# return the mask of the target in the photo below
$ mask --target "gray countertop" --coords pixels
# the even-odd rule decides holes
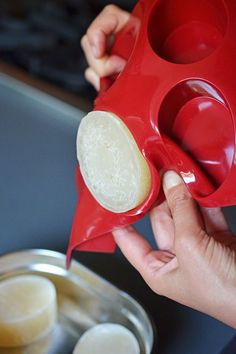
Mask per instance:
[[[1,165],[0,176],[0,254],[22,249],[35,248],[45,248],[65,252],[68,241],[76,203],[76,193],[74,179],[74,175],[76,163],[75,148],[75,138],[79,122],[84,113],[77,109],[13,79],[0,73],[0,161]],[[236,337],[236,331],[221,323],[205,315],[157,295],[150,290],[137,273],[126,261],[118,251],[113,255],[83,253],[77,254],[76,258],[139,300],[150,313],[154,320],[158,334],[158,344],[153,353],[168,354],[236,354],[236,344],[232,342]],[[144,218],[136,225],[152,243],[152,233],[148,219]],[[236,212],[235,208],[228,208],[226,212],[234,228],[234,216]]]

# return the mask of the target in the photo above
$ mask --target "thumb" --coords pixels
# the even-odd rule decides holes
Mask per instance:
[[[189,242],[194,241],[199,241],[199,239],[205,235],[204,226],[201,214],[196,203],[193,199],[190,193],[186,187],[181,177],[177,173],[172,171],[165,172],[163,179],[163,187],[167,202],[171,212],[174,224],[175,234],[175,244],[181,242],[181,248],[182,246],[182,242],[189,245]]]

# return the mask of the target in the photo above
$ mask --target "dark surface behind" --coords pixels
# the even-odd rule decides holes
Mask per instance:
[[[25,88],[0,76],[0,226],[0,248],[1,254],[22,249],[35,248],[44,248],[65,252],[67,245],[76,202],[76,194],[74,182],[74,169],[76,164],[75,149],[75,138],[77,129],[82,112],[77,111],[57,101]],[[76,254],[76,258],[130,294],[143,304],[153,317],[158,331],[158,346],[154,353],[167,354],[222,354],[228,344],[227,354],[236,354],[235,339],[230,348],[229,343],[235,337],[236,331],[209,317],[154,294],[145,284],[138,274],[124,259],[118,251],[115,255],[84,253]],[[152,234],[149,222],[146,218],[138,223],[138,228],[152,242]],[[235,208],[228,208],[227,213],[235,229]]]
[[[18,67],[22,68],[32,76],[39,78],[63,88],[69,92],[76,93],[83,97],[89,97],[91,101],[95,96],[95,91],[84,78],[84,74],[87,64],[80,45],[81,38],[85,33],[88,27],[97,15],[106,5],[112,3],[105,0],[34,0],[0,0],[0,44],[1,60]],[[135,0],[123,1],[125,0],[115,0],[111,2],[117,5],[128,11],[132,9],[136,2]]]

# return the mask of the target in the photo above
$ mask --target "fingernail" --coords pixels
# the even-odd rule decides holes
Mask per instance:
[[[164,174],[163,181],[164,187],[168,190],[172,188],[177,186],[178,185],[182,184],[183,182],[182,178],[175,172],[173,171],[169,171]]]

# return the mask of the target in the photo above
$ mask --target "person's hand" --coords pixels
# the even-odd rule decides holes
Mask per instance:
[[[220,209],[201,208],[195,203],[180,176],[174,172],[170,171],[164,174],[163,185],[166,198],[165,202],[151,211],[151,218],[152,226],[159,250],[153,250],[146,240],[131,226],[113,232],[114,238],[124,255],[139,272],[153,291],[195,309],[210,315],[236,328],[236,237],[231,233]]]
[[[127,62],[120,57],[115,55],[109,55],[108,51],[110,46],[109,42],[115,34],[121,30],[127,23],[130,17],[129,13],[114,5],[107,5],[99,15],[95,19],[89,27],[86,33],[81,40],[81,45],[86,57],[88,63],[88,67],[85,72],[86,79],[94,86],[96,90],[99,90],[100,84],[100,78],[121,72]]]

